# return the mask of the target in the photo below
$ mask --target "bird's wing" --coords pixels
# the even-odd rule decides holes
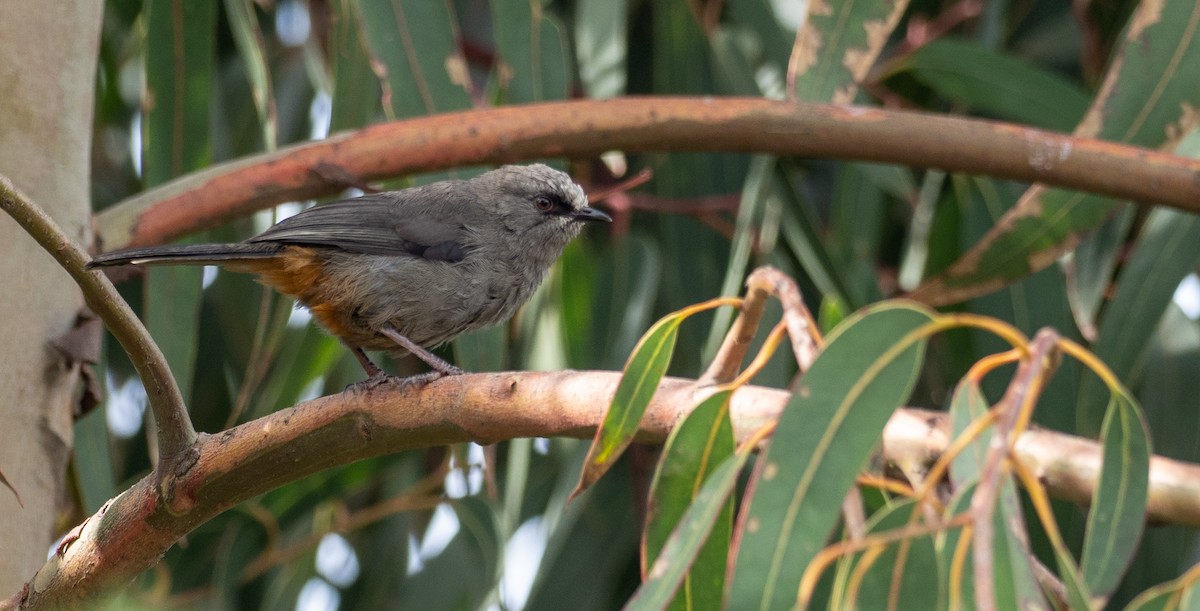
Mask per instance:
[[[356,253],[396,256],[410,256],[446,261],[460,261],[465,253],[466,227],[449,201],[428,202],[434,205],[413,205],[412,199],[406,192],[378,194],[316,206],[284,220],[245,242],[264,242],[331,247]]]

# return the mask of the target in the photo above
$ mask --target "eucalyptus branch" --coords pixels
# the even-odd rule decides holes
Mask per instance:
[[[0,604],[0,608],[69,606],[122,584],[159,561],[163,553],[194,528],[236,504],[320,470],[398,451],[470,441],[486,444],[517,437],[552,436],[591,438],[610,402],[620,377],[618,372],[566,372],[470,374],[443,378],[421,387],[386,385],[367,393],[346,392],[305,402],[215,435],[203,435],[196,441],[197,461],[176,479],[171,507],[158,493],[152,474],[107,503],[66,541],[22,591]],[[1059,496],[1086,501],[1098,481],[1100,448],[1096,442],[1049,431],[1030,431],[1021,436],[1014,451],[1018,460],[1045,477],[1047,488]],[[1149,518],[1158,521],[1200,526],[1200,466],[1155,457],[1151,469]],[[897,463],[916,460],[932,463],[951,440],[947,414],[901,408],[890,419],[883,436],[884,460]],[[714,389],[683,378],[665,378],[641,423],[640,441],[662,442],[679,419]],[[742,441],[776,418],[791,396],[783,390],[746,386],[734,392],[730,407],[736,436]]]
[[[746,280],[747,291],[738,317],[729,331],[712,362],[699,381],[706,384],[728,383],[734,379],[757,332],[768,296],[775,296],[783,305],[783,317],[796,361],[802,374],[808,370],[814,360],[819,349],[820,338],[815,321],[805,305],[795,281],[774,267],[764,266],[754,270]]]
[[[1158,203],[1200,213],[1200,162],[1152,150],[991,121],[875,108],[773,101],[759,98],[698,98],[656,97],[573,101],[513,106],[428,116],[372,126],[240,160],[186,176],[122,202],[98,214],[97,231],[105,248],[156,244],[284,202],[334,194],[346,186],[346,176],[364,181],[465,165],[507,162],[543,157],[585,157],[608,151],[728,151],[883,162],[978,174],[1082,190],[1145,203]]]
[[[164,357],[146,329],[104,274],[83,269],[89,257],[43,210],[17,189],[7,177],[0,175],[0,206],[64,268],[81,289],[88,305],[102,320],[127,353],[145,387],[149,406],[154,415],[158,430],[156,436],[163,463],[163,473],[169,473],[175,461],[181,459],[196,437],[179,389]]]

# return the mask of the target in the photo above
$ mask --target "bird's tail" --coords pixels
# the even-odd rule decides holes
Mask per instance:
[[[232,244],[202,244],[146,247],[125,249],[99,255],[87,264],[86,268],[107,267],[125,265],[224,265],[235,262],[269,259],[279,255],[281,246],[276,243],[234,243]]]

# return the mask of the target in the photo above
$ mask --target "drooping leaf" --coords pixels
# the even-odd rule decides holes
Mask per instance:
[[[666,609],[671,603],[695,556],[707,542],[714,524],[728,508],[728,500],[738,479],[738,475],[751,454],[748,447],[730,456],[717,466],[703,485],[663,547],[656,562],[649,569],[646,580],[625,606],[626,611],[641,611]]]
[[[497,71],[504,102],[509,103],[525,103],[566,98],[570,85],[567,64],[569,56],[561,29],[554,19],[545,13],[542,3],[537,0],[490,0],[498,55]]]
[[[767,609],[791,608],[796,602],[797,589],[804,570],[826,540],[837,519],[843,500],[859,472],[867,463],[889,416],[907,399],[922,361],[924,340],[900,345],[901,339],[933,319],[929,311],[909,303],[894,302],[873,306],[847,320],[828,337],[826,346],[806,374],[781,417],[769,447],[759,458],[747,493],[748,503],[742,510],[736,534],[737,549],[729,600],[744,608]]]
[[[1078,339],[1074,329],[1062,271],[1057,267],[1051,267],[1021,279],[997,291],[973,299],[966,305],[969,311],[1009,322],[1030,336],[1042,328],[1049,327],[1072,339]],[[1009,210],[1019,191],[1019,186],[1012,183],[985,178],[956,176],[952,182],[959,205],[965,208],[961,237],[964,250],[986,233],[988,229]],[[1067,431],[1074,424],[1077,381],[1080,369],[1075,360],[1065,359],[1043,390],[1035,418],[1039,424]],[[969,350],[958,357],[965,362],[971,362],[1011,347],[987,331],[971,330]],[[981,381],[985,396],[1000,397],[1006,384],[1004,376],[988,376]]]
[[[939,609],[938,567],[933,536],[923,535],[909,538],[902,554],[900,542],[887,544],[884,551],[859,575],[864,554],[858,553],[845,566],[838,576],[846,582],[835,586],[835,591],[845,591],[845,600],[833,604],[840,608],[875,609]],[[873,514],[868,525],[868,536],[906,527],[917,505],[909,501],[900,501]],[[851,579],[858,579],[857,589],[849,589]]]
[[[1102,429],[1103,459],[1099,480],[1091,500],[1081,562],[1083,576],[1094,596],[1107,597],[1116,589],[1139,544],[1144,526],[1149,478],[1150,440],[1141,411],[1131,397],[1122,390],[1113,394]]]
[[[1194,571],[1190,571],[1187,575],[1144,591],[1125,607],[1125,611],[1175,611],[1196,609],[1200,602],[1200,576]]]
[[[993,580],[991,586],[995,594],[994,609],[1022,608],[1047,609],[1045,599],[1034,576],[1031,561],[1032,557],[1024,531],[1017,530],[1014,526],[1023,526],[1024,522],[1016,487],[1008,477],[1000,485],[997,511],[993,512],[993,534],[991,555]],[[977,608],[974,575],[974,541],[962,543],[962,529],[951,529],[943,534],[939,546],[939,565],[944,576],[945,600],[949,608],[969,610]],[[947,518],[969,511],[978,483],[973,481],[959,486],[945,512]],[[955,572],[955,561],[962,567]]]
[[[214,78],[216,3],[197,3],[166,0],[150,0],[146,6],[146,96],[143,122],[142,163],[145,185],[154,186],[191,171],[206,167],[211,161],[209,121],[212,83]],[[145,323],[164,354],[185,400],[190,397],[198,339],[197,321],[200,304],[201,269],[194,267],[160,267],[147,272]]]
[[[397,0],[393,2],[378,2],[360,1],[358,5],[372,63],[384,87],[384,110],[390,117],[401,118],[471,108],[471,83],[466,60],[459,50],[456,38],[455,17],[450,2],[411,0]]]
[[[963,434],[970,424],[982,416],[988,409],[987,401],[977,383],[973,380],[965,378],[956,386],[949,408],[952,426],[952,439],[957,439]],[[950,464],[950,480],[957,488],[978,479],[986,456],[987,442],[988,437],[986,433],[981,435],[962,450]]]
[[[276,105],[262,32],[253,6],[250,0],[225,0],[224,5],[239,53],[245,66],[260,124],[263,131],[263,142],[266,150],[274,150],[277,144]]]
[[[908,0],[861,0],[852,2],[810,2],[808,18],[797,35],[789,64],[789,80],[794,81],[794,94],[801,100],[847,104],[854,101],[860,81],[866,76],[908,5]]]
[[[381,79],[371,69],[359,4],[358,0],[334,0],[330,5],[331,15],[329,33],[329,64],[331,76],[331,88],[330,131],[335,132],[367,125],[382,111],[381,100]]]
[[[1163,145],[1181,137],[1193,125],[1193,109],[1200,105],[1200,63],[1182,60],[1200,53],[1200,6],[1189,0],[1163,0],[1141,3],[1127,24],[1121,45],[1110,65],[1103,85],[1082,121],[1076,128],[1074,134],[1152,147]],[[1096,228],[1113,213],[1115,203],[1107,198],[1035,185],[988,235],[944,273],[926,282],[911,297],[932,304],[948,304],[990,292],[1053,263],[1060,255],[1077,245],[1084,234]],[[1070,155],[1070,150],[1041,151],[1031,150],[1030,163],[1053,163],[1056,155]]]
[[[628,2],[624,0],[581,0],[575,4],[574,42],[581,84],[589,97],[602,99],[624,94],[628,77],[626,62],[628,52],[627,39]]]
[[[679,327],[683,320],[695,313],[713,307],[707,303],[683,309],[660,319],[641,339],[628,360],[610,406],[601,425],[596,434],[583,468],[575,495],[587,488],[609,469],[633,439],[641,419],[670,363],[674,350]]]
[[[1136,248],[1118,277],[1116,293],[1102,315],[1094,351],[1126,385],[1136,384],[1139,372],[1137,368],[1153,338],[1153,329],[1158,325],[1180,282],[1200,261],[1200,219],[1196,215],[1160,208],[1151,212],[1138,236]],[[1085,434],[1096,434],[1104,417],[1104,397],[1108,391],[1095,376],[1087,375],[1081,380],[1076,409],[1078,430]],[[1180,155],[1200,156],[1200,131],[1193,131],[1177,150]]]
[[[691,504],[696,501],[701,487],[715,468],[733,453],[735,446],[728,406],[731,391],[721,391],[702,401],[672,432],[666,443],[652,482],[648,501],[646,526],[643,537],[643,572],[655,563],[663,547]],[[706,542],[700,550],[670,608],[675,609],[709,608],[719,605],[724,593],[726,565],[733,520],[733,502],[729,498],[725,508],[714,524]]]
[[[972,110],[981,111],[997,118],[1059,131],[1068,131],[1078,124],[1088,106],[1089,96],[1080,86],[1050,72],[1037,68],[1010,55],[993,50],[977,43],[947,37],[934,40],[908,56],[893,70],[909,70],[917,80],[931,87],[941,95]]]

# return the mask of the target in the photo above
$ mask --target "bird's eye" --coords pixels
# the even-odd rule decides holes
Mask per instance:
[[[555,201],[551,196],[542,194],[535,197],[533,202],[536,209],[544,213],[549,212],[555,209]]]

